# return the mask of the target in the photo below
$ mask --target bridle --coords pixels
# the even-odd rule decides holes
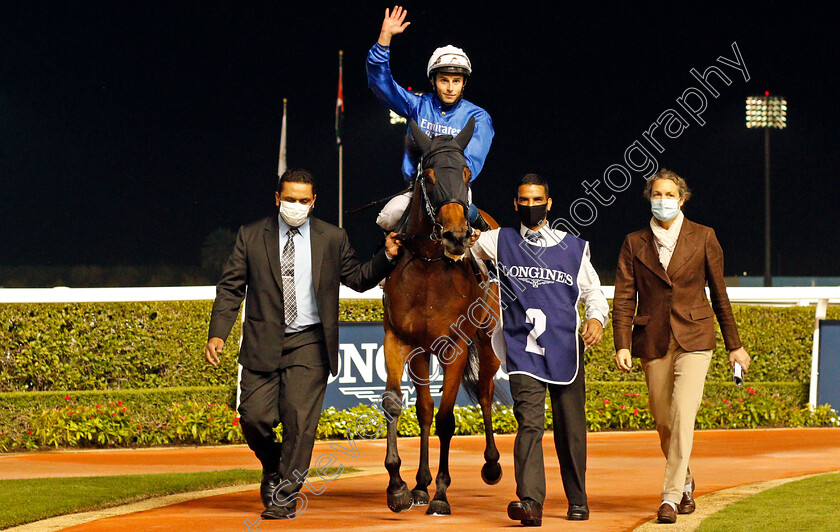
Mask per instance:
[[[429,241],[439,244],[442,239],[443,225],[437,221],[437,215],[442,207],[450,203],[457,203],[462,207],[468,228],[468,234],[472,234],[472,228],[469,223],[466,185],[459,181],[464,188],[463,194],[458,195],[457,190],[451,191],[449,187],[443,183],[444,179],[436,179],[435,187],[431,195],[428,189],[427,176],[425,172],[427,165],[432,158],[442,154],[450,152],[459,154],[463,156],[463,151],[458,147],[445,145],[431,151],[423,156],[418,165],[415,179],[419,180],[418,187],[420,188],[424,214],[431,222],[432,228],[429,234],[404,234],[399,237],[405,242],[418,240]],[[409,254],[427,262],[434,262],[444,259],[445,255],[429,258],[415,252],[408,247],[404,247]]]
[[[471,117],[465,126],[456,136],[442,135],[430,139],[414,120],[409,122],[409,131],[423,154],[418,165],[414,186],[420,188],[420,192],[415,191],[415,196],[422,194],[422,197],[416,197],[413,201],[422,201],[422,209],[424,213],[419,213],[422,218],[430,220],[432,228],[427,235],[414,232],[400,235],[399,238],[405,242],[416,241],[425,241],[432,242],[436,251],[431,252],[439,257],[432,258],[424,257],[419,249],[411,250],[407,245],[404,249],[413,257],[418,257],[427,262],[439,261],[447,255],[442,246],[444,224],[436,222],[440,209],[447,204],[456,203],[462,207],[467,227],[468,235],[472,235],[472,228],[469,223],[468,186],[464,181],[464,172],[466,165],[464,150],[473,134],[475,126],[475,118]],[[430,191],[427,181],[427,170],[435,170],[434,186]],[[427,245],[424,251],[430,251]]]
[[[472,234],[472,228],[469,223],[466,187],[461,180],[457,182],[464,187],[463,197],[458,197],[457,190],[453,191],[448,190],[448,186],[444,184],[442,179],[437,179],[432,198],[427,189],[427,183],[425,171],[427,162],[432,160],[432,158],[445,153],[456,153],[463,156],[463,150],[453,146],[445,145],[424,154],[419,163],[416,178],[420,180],[420,188],[422,192],[425,211],[432,223],[432,230],[428,238],[434,241],[440,241],[443,227],[436,219],[440,209],[445,205],[452,203],[457,203],[462,207],[468,228],[468,233]]]

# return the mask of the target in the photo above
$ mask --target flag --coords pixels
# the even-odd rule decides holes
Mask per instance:
[[[344,113],[343,90],[342,77],[343,69],[342,65],[343,51],[339,51],[339,64],[338,87],[337,98],[336,102],[335,127],[336,141],[337,145],[341,145],[342,141],[341,139],[343,124]]]
[[[281,129],[281,136],[279,152],[278,175],[279,179],[287,169],[286,154],[287,120],[286,117],[286,107],[287,101],[284,97],[283,102],[283,115]]]

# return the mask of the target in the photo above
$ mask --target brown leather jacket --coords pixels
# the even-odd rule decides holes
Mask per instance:
[[[713,315],[717,316],[727,350],[737,349],[742,346],[727,294],[723,274],[723,253],[713,229],[685,219],[667,272],[660,263],[650,227],[631,233],[625,238],[618,262],[616,277],[613,314],[614,340],[616,350],[630,349],[633,356],[643,358],[660,358],[666,355],[672,331],[681,347],[687,351],[712,350],[716,343]],[[710,307],[704,288],[708,281],[712,306]]]

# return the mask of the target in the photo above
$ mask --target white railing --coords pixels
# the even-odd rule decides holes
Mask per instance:
[[[215,286],[183,286],[181,287],[131,287],[109,288],[70,288],[66,287],[46,288],[0,288],[0,303],[48,303],[93,302],[167,301],[182,300],[211,300],[215,298]],[[840,287],[731,287],[726,290],[732,303],[743,304],[793,306],[809,306],[825,299],[828,304],[840,304]],[[382,299],[382,289],[378,286],[363,293],[359,293],[342,285],[338,296],[342,299]],[[614,294],[614,286],[602,286],[606,299],[612,299]]]
[[[24,289],[10,288],[0,288],[0,303],[61,303],[84,302],[111,302],[213,300],[215,296],[215,286],[189,286],[187,287],[137,287],[115,288],[69,288],[65,287]],[[826,311],[829,304],[840,304],[840,287],[730,287],[727,292],[732,303],[741,304],[784,306],[805,306],[816,305],[812,350],[812,360],[809,402],[812,406],[816,406],[819,368],[819,321],[826,318]],[[358,293],[342,285],[338,296],[342,299],[382,299],[382,290],[378,286],[363,293]],[[603,290],[607,299],[612,299],[614,294],[614,286],[603,286]]]
[[[66,287],[44,288],[0,288],[0,303],[61,303],[84,302],[116,302],[214,300],[216,295],[216,286],[183,286],[181,287],[130,287],[108,288],[70,288]],[[363,293],[356,292],[342,285],[338,296],[342,299],[382,299],[382,290],[378,287]]]

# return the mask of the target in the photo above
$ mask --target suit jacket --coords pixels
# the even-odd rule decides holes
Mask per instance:
[[[714,349],[716,342],[713,315],[717,316],[727,350],[742,347],[723,278],[723,253],[712,228],[684,220],[667,272],[661,264],[650,227],[629,234],[623,243],[617,267],[613,314],[614,340],[616,350],[630,348],[633,356],[649,359],[666,356],[672,332],[681,347],[687,351]],[[707,282],[711,296],[711,308],[705,292]]]
[[[239,353],[239,364],[253,371],[272,371],[279,368],[286,326],[283,301],[278,219],[275,215],[240,228],[234,249],[227,261],[220,281],[212,310],[208,338],[218,337],[226,340],[236,319],[242,300],[246,299],[242,344]],[[357,291],[367,291],[388,275],[392,269],[383,249],[363,265],[356,257],[344,230],[316,218],[310,218],[310,227],[312,275],[317,306],[323,328],[332,374],[336,376],[338,369],[338,315],[340,282]]]

